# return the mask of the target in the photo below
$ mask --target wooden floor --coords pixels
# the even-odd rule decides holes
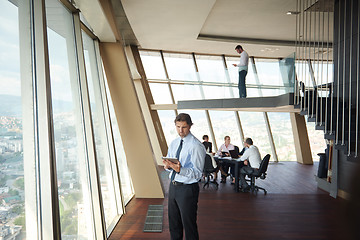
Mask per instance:
[[[268,170],[268,175],[265,180],[257,179],[257,184],[267,189],[269,194],[265,195],[261,191],[257,194],[245,193],[237,193],[233,191],[233,186],[228,182],[220,185],[218,190],[212,187],[203,190],[201,182],[198,213],[198,226],[200,239],[249,239],[327,239],[346,239],[344,227],[341,223],[343,218],[340,214],[345,201],[341,199],[334,199],[327,193],[317,188],[314,176],[317,171],[317,162],[313,165],[302,165],[295,162],[283,162],[281,163],[270,163]],[[113,240],[118,239],[170,239],[167,216],[167,198],[163,199],[133,199],[126,207],[126,214],[122,217],[109,239]],[[143,233],[144,222],[149,204],[164,205],[164,220],[162,233]],[[169,180],[165,178],[164,183],[166,191],[168,188]]]

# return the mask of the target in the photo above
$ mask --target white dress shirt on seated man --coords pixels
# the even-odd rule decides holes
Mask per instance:
[[[254,168],[258,169],[260,166],[261,161],[261,157],[259,151],[257,147],[253,145],[250,145],[249,147],[244,153],[241,157],[240,159],[241,161],[248,160],[250,164],[251,167]]]

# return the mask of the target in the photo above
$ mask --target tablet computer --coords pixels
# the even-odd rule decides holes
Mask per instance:
[[[166,157],[162,157],[162,159],[165,159],[170,161],[176,164],[180,161],[176,158]]]

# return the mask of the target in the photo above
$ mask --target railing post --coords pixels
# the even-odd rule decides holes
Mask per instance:
[[[345,82],[346,76],[346,18],[347,4],[347,0],[345,0],[344,3],[344,37],[343,41],[344,45],[343,50],[343,70],[342,89],[342,124],[341,145],[344,146],[345,144],[345,102],[345,98],[346,80]]]
[[[359,156],[358,155],[358,147],[359,141],[358,143],[359,131],[359,81],[360,81],[359,77],[360,73],[359,69],[360,61],[359,57],[360,55],[360,34],[358,31],[357,42],[357,75],[357,87],[356,91],[357,95],[356,100],[356,120],[355,135],[356,133],[355,140],[355,157]],[[360,5],[358,1],[358,28],[360,25],[360,13],[359,15],[360,9]]]
[[[348,118],[349,116],[348,122],[349,126],[348,127],[348,156],[352,155],[351,154],[351,124],[352,104],[352,63],[351,65],[352,57],[352,52],[353,40],[352,42],[353,36],[353,29],[352,31],[353,26],[352,21],[353,23],[353,0],[351,0],[351,5],[350,9],[351,13],[350,16],[350,47],[349,66],[349,75],[350,73],[349,80],[349,105]]]

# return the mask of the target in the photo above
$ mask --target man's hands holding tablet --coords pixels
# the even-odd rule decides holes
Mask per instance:
[[[162,157],[164,165],[164,168],[167,169],[172,169],[176,171],[178,174],[180,171],[181,166],[179,160],[176,158],[166,157]]]

